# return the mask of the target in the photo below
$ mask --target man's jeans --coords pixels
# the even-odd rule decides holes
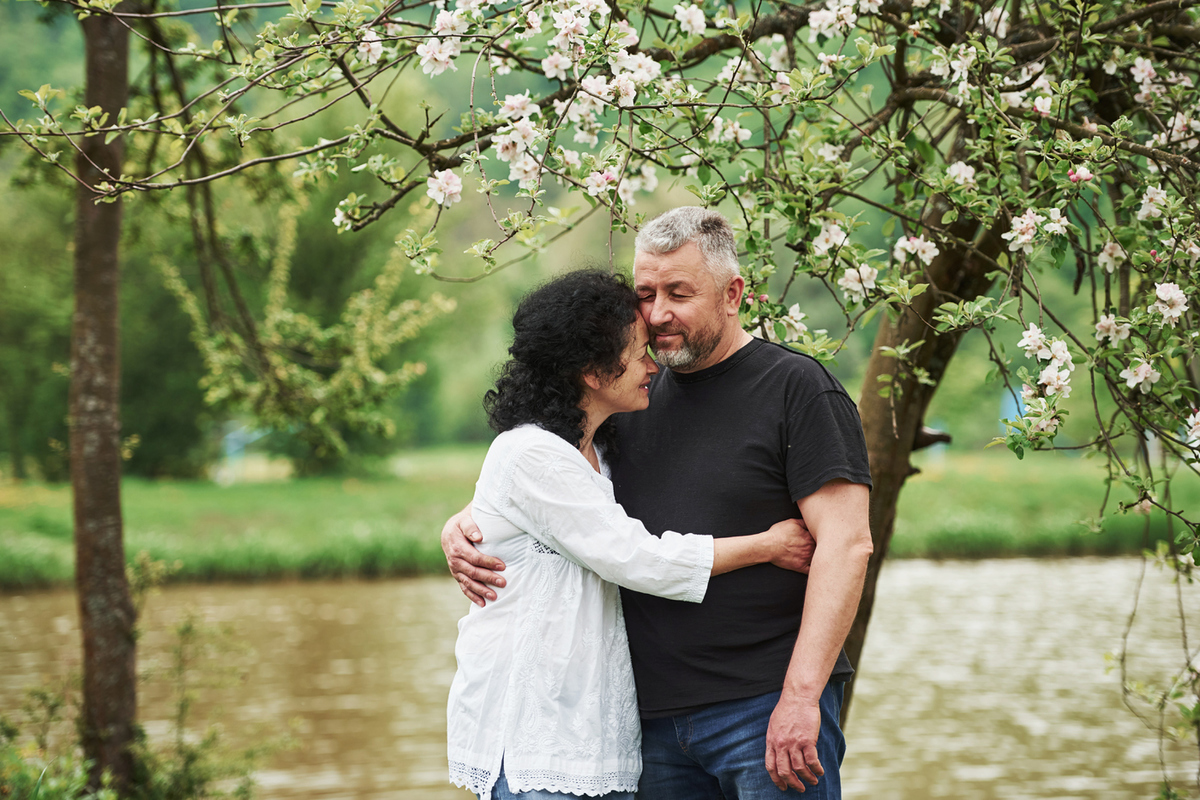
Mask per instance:
[[[808,800],[841,800],[839,767],[845,752],[845,742],[839,723],[844,683],[831,681],[825,688],[820,699],[821,727],[817,748],[824,774],[815,786],[808,786],[803,795],[793,788],[781,793],[771,781],[765,766],[765,740],[770,717],[780,696],[778,692],[742,700],[728,701],[708,707],[696,713],[642,721],[643,770],[636,800],[759,800],[801,796]]]

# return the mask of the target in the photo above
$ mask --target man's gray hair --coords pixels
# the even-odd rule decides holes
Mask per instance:
[[[700,207],[684,206],[670,210],[653,219],[643,227],[636,237],[635,246],[636,251],[659,255],[671,253],[690,243],[694,243],[704,258],[704,264],[719,284],[724,284],[739,274],[739,266],[736,243],[733,230],[727,219],[718,212]]]

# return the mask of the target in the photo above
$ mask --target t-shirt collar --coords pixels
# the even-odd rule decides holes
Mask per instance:
[[[664,371],[678,384],[687,384],[698,383],[718,376],[728,371],[744,360],[764,344],[763,340],[753,337],[750,342],[741,347],[733,354],[727,358],[711,366],[698,371],[687,373],[681,373],[664,367]]]

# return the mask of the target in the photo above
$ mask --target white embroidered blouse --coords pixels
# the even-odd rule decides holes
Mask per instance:
[[[474,605],[460,621],[455,652],[458,666],[448,700],[448,757],[451,782],[489,799],[502,764],[510,791],[546,790],[589,796],[636,789],[641,770],[639,714],[617,583],[640,592],[699,603],[706,591],[713,560],[712,536],[667,532],[659,539],[616,504],[608,474],[598,474],[576,448],[540,427],[525,425],[498,435],[488,451],[472,503],[472,515],[484,537],[479,549],[504,560],[507,585],[483,609]]]

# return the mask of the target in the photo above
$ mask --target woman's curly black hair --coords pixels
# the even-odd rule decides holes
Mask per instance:
[[[625,277],[596,269],[583,269],[564,274],[533,291],[521,301],[513,317],[514,340],[509,352],[512,358],[502,366],[494,389],[487,392],[483,402],[492,428],[499,433],[527,423],[535,423],[578,447],[582,438],[586,414],[578,407],[583,394],[583,373],[593,371],[609,381],[621,376],[625,368],[622,359],[631,337],[638,306],[636,294]],[[615,451],[615,433],[610,419],[594,435],[594,443],[611,458]]]

